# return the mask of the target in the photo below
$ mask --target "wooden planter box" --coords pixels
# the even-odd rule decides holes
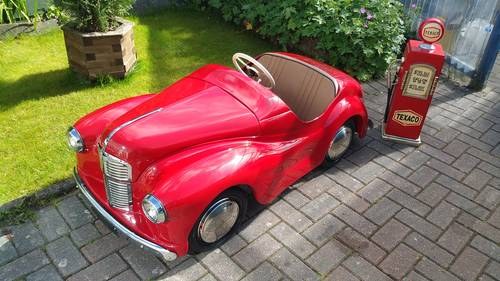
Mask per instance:
[[[81,33],[64,25],[63,29],[68,59],[70,67],[75,71],[91,79],[104,75],[110,75],[119,78],[123,78],[132,69],[136,62],[137,58],[134,44],[133,25],[131,22],[120,19],[121,25],[113,31],[105,32]]]

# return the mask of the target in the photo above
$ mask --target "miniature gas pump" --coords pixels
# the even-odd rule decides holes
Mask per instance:
[[[429,18],[420,25],[418,32],[421,41],[417,40],[408,40],[401,63],[392,82],[391,67],[388,72],[388,101],[382,126],[382,138],[385,139],[417,146],[421,144],[420,134],[438,81],[445,58],[445,54],[440,44],[435,44],[444,36],[444,24],[440,19],[434,18]]]

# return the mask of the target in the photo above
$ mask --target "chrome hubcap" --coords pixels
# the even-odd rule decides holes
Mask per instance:
[[[353,132],[351,128],[347,126],[342,126],[338,131],[335,136],[330,145],[328,152],[328,156],[331,160],[335,160],[339,158],[348,148],[352,138]]]
[[[200,222],[198,233],[199,237],[206,243],[213,243],[225,236],[232,229],[236,222],[238,218],[239,212],[239,206],[236,201],[234,201],[228,198],[223,198],[212,205],[209,210],[205,213]]]

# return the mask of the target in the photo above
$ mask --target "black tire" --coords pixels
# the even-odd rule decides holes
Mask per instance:
[[[197,254],[217,247],[222,244],[230,238],[240,226],[243,219],[246,213],[248,202],[248,198],[247,194],[239,190],[235,189],[230,189],[220,194],[216,199],[214,199],[202,213],[193,227],[189,236],[189,254]],[[205,215],[207,215],[216,204],[226,199],[233,201],[237,203],[239,212],[236,221],[230,230],[224,236],[213,242],[209,243],[205,242],[200,235],[200,224]]]
[[[354,135],[356,134],[356,130],[354,121],[351,119],[344,123],[342,127],[345,127],[350,129],[352,133],[351,134],[347,145],[347,149],[340,154],[335,157],[336,158],[331,158],[329,154],[329,150],[327,150],[323,163],[323,166],[327,168],[334,166],[334,164],[338,162],[345,154],[348,150],[348,149],[351,145],[354,139]],[[336,136],[338,132],[338,130],[331,138],[333,142],[333,140]]]

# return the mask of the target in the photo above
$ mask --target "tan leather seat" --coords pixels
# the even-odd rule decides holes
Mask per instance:
[[[282,99],[301,120],[305,121],[310,121],[322,114],[327,107],[332,101],[336,93],[336,82],[325,73],[318,69],[300,61],[283,55],[269,53],[261,56],[258,60],[261,63],[270,71],[277,85],[271,90]]]

